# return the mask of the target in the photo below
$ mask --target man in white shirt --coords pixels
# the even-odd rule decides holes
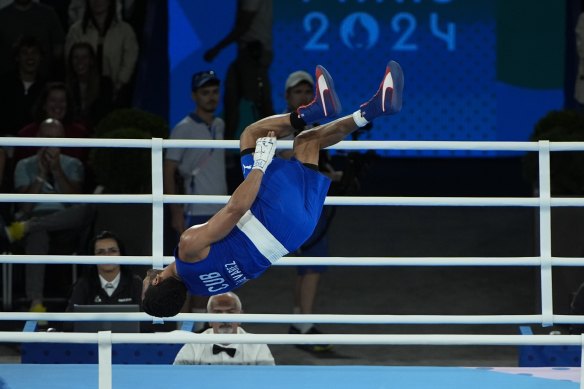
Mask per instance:
[[[224,149],[170,148],[166,150],[164,165],[164,189],[166,194],[211,195],[227,195],[227,187]],[[224,140],[225,125],[224,120],[216,116],[220,93],[220,82],[214,71],[202,71],[196,73],[192,76],[191,89],[191,97],[196,106],[194,111],[190,113],[177,124],[172,131],[170,139],[212,140]],[[179,235],[190,226],[207,222],[223,206],[214,204],[170,204],[172,229]],[[181,177],[183,188],[179,188],[178,176]]]
[[[234,365],[275,365],[274,359],[267,345],[265,344],[185,344],[178,353],[174,362],[175,365],[197,365],[201,364]],[[237,314],[242,313],[242,305],[238,296],[231,292],[212,296],[208,301],[207,310],[208,313],[214,313]],[[203,334],[243,334],[247,333],[239,326],[239,323],[232,323],[210,322],[211,328],[203,332]]]

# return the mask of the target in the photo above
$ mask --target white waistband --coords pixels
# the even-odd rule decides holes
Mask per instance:
[[[272,263],[289,253],[286,249],[266,228],[250,211],[247,211],[237,224],[237,226],[252,242],[261,254],[267,258]]]

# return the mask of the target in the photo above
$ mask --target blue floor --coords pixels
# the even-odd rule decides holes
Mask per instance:
[[[210,389],[236,388],[240,389],[251,388],[319,388],[349,389],[359,388],[456,389],[461,388],[484,389],[572,389],[579,388],[579,383],[573,381],[579,376],[579,368],[551,368],[508,369],[504,372],[488,368],[441,367],[394,367],[372,366],[184,366],[159,365],[113,365],[113,389],[179,388],[192,387]],[[0,366],[0,389],[20,389],[41,388],[45,389],[98,388],[98,365],[88,365],[6,364]]]

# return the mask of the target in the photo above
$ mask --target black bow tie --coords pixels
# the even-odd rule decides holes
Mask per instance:
[[[234,357],[237,349],[229,347],[225,347],[215,344],[214,344],[212,349],[213,355],[221,353],[219,352],[224,352],[228,354],[230,357]]]

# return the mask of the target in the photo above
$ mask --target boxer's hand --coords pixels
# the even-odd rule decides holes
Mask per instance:
[[[260,169],[264,174],[268,166],[271,162],[273,158],[275,153],[277,140],[273,131],[270,131],[267,137],[257,138],[255,151],[254,156],[254,164],[252,169]]]

